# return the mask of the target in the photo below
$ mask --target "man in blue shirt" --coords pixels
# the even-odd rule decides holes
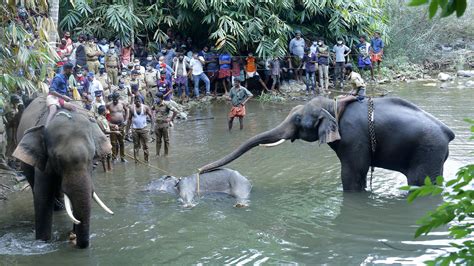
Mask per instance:
[[[228,52],[224,51],[219,57],[219,73],[218,77],[221,81],[224,88],[224,93],[226,96],[227,92],[228,94],[227,89],[228,82],[230,86],[231,66],[231,56]],[[216,96],[217,94],[217,86],[215,86],[214,93]]]
[[[362,34],[359,38],[359,44],[356,45],[356,50],[358,54],[358,68],[361,70],[370,70],[372,79],[373,81],[373,69],[370,57],[370,52],[369,54],[370,48],[370,43],[366,43],[366,36]]]
[[[384,45],[383,41],[380,37],[380,32],[376,31],[374,34],[374,38],[372,40],[371,38],[370,47],[370,55],[372,63],[375,64],[376,61],[377,63],[377,72],[380,79],[380,64],[382,61],[383,51]]]
[[[72,72],[73,65],[70,63],[66,63],[63,67],[62,72],[56,75],[53,79],[51,83],[49,93],[46,99],[46,104],[49,109],[49,113],[45,125],[46,128],[50,121],[56,113],[57,109],[62,107],[68,110],[73,111],[76,109],[74,105],[68,102],[72,100],[68,95],[69,93],[68,79]]]

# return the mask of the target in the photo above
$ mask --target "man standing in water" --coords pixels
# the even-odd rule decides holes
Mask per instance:
[[[234,78],[234,82],[227,99],[231,101],[232,105],[232,108],[229,114],[228,128],[230,132],[233,125],[233,121],[235,117],[239,117],[240,129],[241,131],[243,128],[243,119],[246,114],[245,105],[248,100],[253,97],[253,94],[244,87],[240,86],[240,78]]]
[[[112,102],[107,104],[107,108],[110,113],[110,121],[111,129],[115,131],[119,131],[121,134],[115,134],[111,135],[112,151],[114,160],[118,158],[117,154],[119,149],[120,151],[121,162],[126,162],[125,157],[125,151],[124,142],[125,130],[126,124],[129,118],[129,110],[126,103],[119,100],[120,96],[116,91],[112,95]]]
[[[141,145],[144,152],[144,158],[145,162],[148,162],[149,153],[148,150],[148,132],[146,128],[147,126],[147,116],[152,120],[152,113],[150,108],[146,105],[142,104],[140,98],[136,97],[134,100],[134,104],[131,108],[131,113],[129,122],[129,128],[131,124],[132,130],[133,141],[134,147],[134,155],[135,163],[138,163],[138,155]]]
[[[157,95],[156,103],[153,108],[155,111],[155,123],[156,145],[156,156],[158,157],[160,154],[162,139],[164,143],[164,155],[167,156],[169,151],[169,134],[168,130],[171,120],[172,122],[178,113],[178,111],[173,106],[169,104],[169,101],[165,101],[163,93],[157,92],[156,97]],[[169,115],[171,111],[173,113],[170,119]]]

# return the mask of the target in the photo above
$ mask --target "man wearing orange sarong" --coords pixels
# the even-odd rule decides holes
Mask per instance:
[[[231,112],[230,110],[228,125],[229,131],[231,131],[233,125],[233,121],[235,117],[239,117],[240,129],[241,131],[243,128],[243,119],[246,114],[245,104],[249,99],[253,97],[253,94],[244,87],[240,86],[240,78],[234,78],[233,86],[230,91],[229,96],[226,98],[231,101],[232,105]]]

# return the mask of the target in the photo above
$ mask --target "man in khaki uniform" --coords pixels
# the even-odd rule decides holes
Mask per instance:
[[[110,81],[108,76],[106,72],[105,73],[105,69],[104,65],[100,65],[99,68],[99,73],[100,74],[96,75],[96,79],[100,82],[103,88],[103,96],[106,97],[111,93],[110,90]]]
[[[146,95],[147,100],[148,98],[147,104],[151,105],[153,102],[153,95],[157,94],[157,89],[158,73],[155,68],[154,69],[151,65],[147,65],[145,75]]]
[[[104,54],[101,52],[97,45],[94,41],[94,37],[93,39],[92,35],[89,39],[87,46],[85,47],[87,64],[88,70],[96,74],[99,72],[99,68],[100,62],[99,64],[98,57]]]
[[[119,82],[118,77],[119,68],[120,64],[120,60],[117,52],[116,52],[114,43],[112,41],[109,46],[109,50],[106,55],[105,58],[105,64],[107,72],[107,74],[112,85],[113,85],[117,86]]]
[[[146,87],[145,83],[143,79],[144,79],[140,74],[138,70],[133,70],[132,73],[130,81],[130,86],[132,87],[133,84],[137,84],[138,86],[138,90],[145,98],[145,102],[146,100]]]

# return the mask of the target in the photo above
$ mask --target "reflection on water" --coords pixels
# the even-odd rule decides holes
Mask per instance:
[[[324,145],[296,141],[270,149],[256,148],[228,166],[249,177],[253,185],[250,207],[243,209],[231,208],[234,199],[224,195],[207,195],[200,199],[198,206],[185,210],[173,195],[142,191],[148,183],[164,173],[132,163],[115,165],[114,173],[104,174],[99,170],[95,176],[95,187],[104,201],[116,214],[111,217],[95,205],[91,221],[91,248],[82,251],[73,250],[65,240],[71,226],[64,213],[56,213],[54,219],[55,240],[46,244],[34,241],[33,226],[33,211],[30,193],[20,194],[2,205],[0,235],[0,259],[10,263],[30,264],[63,262],[79,264],[173,264],[177,265],[202,263],[225,264],[299,263],[356,264],[419,263],[442,251],[447,245],[448,237],[442,229],[438,234],[414,240],[416,221],[424,213],[439,203],[439,199],[421,199],[412,204],[406,203],[405,194],[397,189],[407,181],[402,174],[376,168],[371,193],[343,193],[339,176],[340,164],[333,151]],[[206,119],[178,123],[171,131],[171,152],[168,158],[154,159],[153,164],[178,176],[192,174],[200,166],[229,152],[249,137],[278,124],[295,104],[260,104],[252,101],[247,108],[249,114],[245,122],[245,130],[228,133],[226,129],[226,115],[230,106],[219,103],[197,111],[189,118],[202,118]],[[456,139],[450,144],[450,157],[445,165],[445,176],[452,177],[460,166],[473,161],[469,154],[474,146],[469,140],[468,125],[461,120],[467,116],[474,117],[474,109],[464,91],[445,90],[408,84],[394,89],[394,94],[410,100],[442,120],[456,132]]]

